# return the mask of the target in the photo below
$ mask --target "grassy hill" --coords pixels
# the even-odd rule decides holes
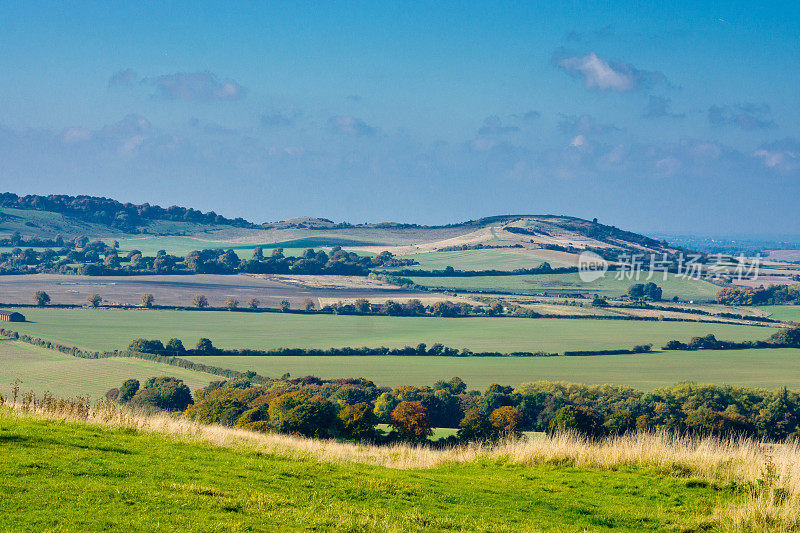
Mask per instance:
[[[166,420],[124,423],[122,429],[90,423],[61,422],[0,408],[0,490],[3,496],[0,529],[7,531],[55,530],[62,531],[264,531],[279,530],[402,531],[462,530],[477,531],[720,531],[731,527],[725,513],[746,500],[733,482],[712,479],[711,472],[741,468],[737,463],[723,463],[732,452],[706,447],[702,455],[687,448],[667,450],[654,440],[626,459],[619,448],[592,446],[564,440],[514,445],[496,452],[470,452],[453,461],[454,453],[412,449],[369,449],[276,436],[248,436],[246,432],[196,427]]]

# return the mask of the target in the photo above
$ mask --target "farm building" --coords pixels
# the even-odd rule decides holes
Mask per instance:
[[[19,322],[25,322],[25,316],[17,312],[13,312],[0,310],[0,321]]]

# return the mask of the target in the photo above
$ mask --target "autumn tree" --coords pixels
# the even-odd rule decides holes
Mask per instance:
[[[430,424],[427,411],[423,405],[417,401],[401,401],[394,409],[390,416],[392,426],[400,435],[403,439],[413,442],[423,442],[433,433]]]
[[[150,308],[152,307],[154,303],[154,299],[153,295],[149,293],[146,293],[141,296],[141,303],[143,307]]]
[[[203,294],[198,294],[193,297],[192,301],[192,305],[199,309],[207,308],[209,304],[207,299]]]
[[[256,298],[251,298],[248,302],[248,307],[251,309],[258,309],[260,304],[260,301]]]
[[[488,420],[501,436],[511,436],[518,437],[522,435],[519,425],[521,421],[522,416],[518,410],[511,406],[502,406],[492,411],[488,418]]]
[[[87,297],[87,301],[91,304],[91,306],[95,308],[99,306],[102,302],[103,300],[102,298],[99,294],[95,293]]]
[[[377,423],[377,419],[370,404],[365,402],[345,406],[340,412],[338,416],[341,421],[343,434],[347,437],[360,441],[365,441],[372,440],[375,435],[375,426]]]
[[[225,301],[225,307],[231,310],[238,308],[239,304],[239,300],[234,297],[227,297]]]
[[[286,299],[282,299],[279,304],[280,308],[283,312],[287,312],[290,308],[290,302]]]
[[[310,311],[314,310],[315,306],[315,304],[313,300],[309,298],[306,298],[303,303],[303,307],[306,311]]]
[[[46,306],[51,300],[49,295],[44,291],[39,290],[34,293],[33,298],[36,305],[42,307]]]

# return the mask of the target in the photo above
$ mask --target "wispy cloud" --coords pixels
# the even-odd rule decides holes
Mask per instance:
[[[665,75],[659,72],[640,70],[627,63],[614,60],[606,61],[593,52],[583,55],[568,56],[563,50],[559,50],[554,55],[553,59],[555,64],[569,74],[575,76],[582,77],[586,88],[603,91],[629,92],[642,87],[647,87],[659,84],[669,84]]]
[[[478,134],[483,136],[490,135],[500,135],[519,131],[519,127],[515,126],[504,125],[499,117],[495,115],[487,117],[484,121],[483,126],[479,129]]]
[[[717,105],[711,106],[708,110],[708,120],[711,125],[716,126],[732,126],[749,131],[774,127],[776,123],[769,117],[770,111],[770,107],[766,104],[743,103],[732,105]]]
[[[672,102],[671,98],[650,95],[649,98],[648,104],[643,114],[643,118],[661,118],[665,117],[676,118],[684,118],[686,114],[680,113],[674,113],[670,110]]]
[[[347,115],[331,117],[328,121],[328,130],[334,133],[353,136],[368,136],[377,133],[377,128],[369,125],[359,118]]]
[[[284,128],[293,125],[294,121],[293,119],[279,112],[267,113],[261,115],[260,122],[263,127],[270,128]]]
[[[108,82],[108,87],[123,86],[129,86],[134,85],[138,78],[138,76],[136,72],[130,68],[126,68],[112,75]]]

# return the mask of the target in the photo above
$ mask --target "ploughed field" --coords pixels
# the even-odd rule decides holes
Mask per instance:
[[[777,330],[773,328],[713,323],[580,319],[491,318],[487,317],[459,318],[310,315],[273,312],[193,311],[130,309],[85,309],[23,308],[28,322],[8,325],[14,330],[94,350],[124,349],[133,339],[144,338],[166,340],[173,337],[180,338],[186,347],[193,347],[201,337],[210,338],[215,347],[265,349],[283,348],[376,347],[398,347],[440,343],[454,348],[496,352],[563,352],[567,350],[600,350],[626,348],[651,342],[656,349],[672,339],[688,341],[691,337],[712,334],[723,340],[752,340],[765,339]]]
[[[399,300],[430,296],[430,293],[401,289],[392,286],[372,287],[360,287],[365,278],[353,278],[354,283],[352,288],[311,288],[270,277],[259,277],[244,275],[213,275],[209,274],[189,275],[117,276],[83,276],[39,274],[35,275],[12,275],[0,277],[0,303],[6,304],[21,303],[32,304],[32,295],[40,289],[50,294],[53,304],[73,304],[86,305],[88,295],[97,293],[108,303],[128,305],[139,305],[143,293],[153,293],[156,305],[190,306],[194,295],[201,294],[206,296],[211,306],[222,307],[226,299],[231,296],[240,300],[240,306],[246,306],[251,297],[258,299],[261,307],[278,307],[281,300],[288,299],[294,308],[299,308],[305,299],[330,298],[345,299],[368,298],[393,298]]]

